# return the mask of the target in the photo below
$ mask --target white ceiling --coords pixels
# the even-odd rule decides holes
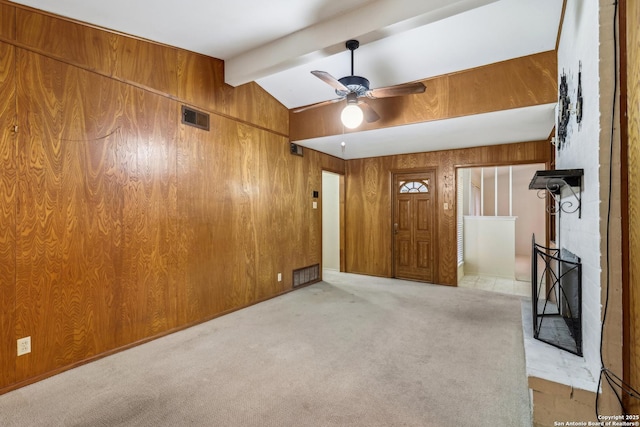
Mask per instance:
[[[194,51],[225,60],[225,80],[233,86],[254,80],[289,109],[335,98],[333,89],[309,73],[313,70],[326,71],[339,78],[350,74],[350,55],[343,45],[347,39],[359,39],[362,45],[355,53],[355,74],[367,77],[373,88],[409,82],[554,49],[562,10],[562,0],[189,0],[108,0],[20,0],[15,2],[125,33]],[[545,139],[554,127],[553,106],[548,105],[514,110],[345,135],[347,146],[343,153],[339,146],[342,136],[297,141],[302,145],[345,158],[352,158],[470,146]]]
[[[399,154],[445,150],[470,147],[511,143],[515,141],[528,141],[545,140],[549,135],[555,116],[555,104],[545,104],[536,106],[461,117],[389,128],[337,135],[298,141],[296,143],[340,158],[349,159]]]

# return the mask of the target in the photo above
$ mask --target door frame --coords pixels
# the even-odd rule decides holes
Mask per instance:
[[[434,223],[433,238],[434,242],[433,261],[433,283],[436,284],[440,282],[439,273],[439,252],[436,245],[439,243],[440,215],[438,173],[438,167],[434,166],[435,167],[399,169],[394,169],[390,170],[390,188],[391,196],[390,213],[391,261],[391,267],[392,277],[396,279],[396,249],[395,236],[393,224],[395,223],[395,205],[397,201],[397,192],[394,186],[395,180],[397,175],[410,174],[433,173],[434,181],[432,187],[434,191],[432,194],[434,209]]]
[[[323,173],[326,172],[331,173],[339,176],[339,272],[346,272],[346,240],[345,225],[346,187],[346,177],[344,171],[340,171],[327,168],[321,168],[321,188]],[[320,209],[321,218],[320,223],[321,236],[320,240],[321,244],[321,254],[323,254],[323,241],[324,233],[322,216],[323,214],[323,203],[324,195],[321,193],[319,210]],[[324,260],[321,259],[321,269],[324,268],[323,263]]]

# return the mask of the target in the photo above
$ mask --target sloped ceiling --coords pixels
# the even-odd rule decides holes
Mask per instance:
[[[105,2],[90,0],[21,0],[15,2],[103,27],[197,52],[225,60],[225,80],[233,86],[254,80],[289,109],[335,98],[333,89],[309,73],[313,70],[324,70],[338,78],[350,74],[350,55],[343,45],[347,39],[359,39],[361,46],[355,53],[355,74],[367,77],[375,88],[419,80],[555,49],[562,11],[563,0],[270,0],[185,0],[178,2],[166,0],[112,0]],[[353,158],[438,149],[546,139],[553,128],[553,105],[546,104],[513,110],[349,134],[343,151],[341,135],[297,141],[302,145],[345,158]],[[423,143],[425,135],[440,144]]]

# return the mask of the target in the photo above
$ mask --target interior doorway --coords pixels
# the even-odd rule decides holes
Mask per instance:
[[[537,241],[544,241],[546,226],[546,198],[539,198],[537,191],[529,190],[528,185],[536,171],[546,169],[544,164],[519,165],[491,167],[459,168],[457,172],[457,198],[458,282],[459,286],[480,287],[484,289],[530,296],[531,264],[531,236],[535,233]]]
[[[328,171],[322,171],[322,268],[341,272],[345,272],[345,261],[344,252],[345,245],[344,222],[345,190],[345,184],[344,175]]]

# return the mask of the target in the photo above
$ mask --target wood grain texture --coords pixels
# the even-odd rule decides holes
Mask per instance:
[[[456,220],[455,209],[443,210],[444,202],[455,207],[455,171],[457,167],[476,166],[488,166],[531,163],[546,163],[549,159],[548,141],[542,141],[444,151],[351,160],[346,161],[346,182],[347,194],[346,217],[346,267],[348,272],[387,277],[392,276],[392,245],[391,180],[393,172],[411,171],[417,169],[436,169],[437,195],[438,205],[436,209],[436,247],[438,257],[434,282],[440,284],[457,285],[456,230]]]
[[[224,83],[224,62],[218,59],[92,27],[27,8],[19,7],[17,11],[17,41],[35,51],[85,69],[129,83],[181,100],[198,108],[236,118],[242,121],[274,131],[288,136],[288,110],[257,84],[252,82],[234,89]]]
[[[29,10],[19,8],[17,12],[17,41],[38,51],[86,69],[94,71],[103,75],[117,77],[123,80],[137,83],[164,93],[177,94],[177,75],[176,71],[177,53],[176,49],[137,39],[130,38],[111,32],[104,31],[67,20]]]
[[[555,50],[537,54],[424,80],[427,90],[422,94],[366,101],[382,118],[374,123],[365,123],[356,130],[361,131],[490,112],[556,102],[557,98],[557,62]],[[344,103],[337,103],[298,113],[290,113],[290,136],[293,141],[343,133],[339,118]]]
[[[178,84],[178,90],[177,94],[178,98],[190,102],[194,105],[209,111],[215,110],[217,103],[215,96],[220,87],[224,85],[224,62],[220,60],[202,55],[195,54],[185,51],[179,51],[177,56]]]
[[[16,41],[26,46],[60,59],[64,59],[77,65],[110,76],[116,73],[118,58],[119,54],[117,50],[118,38],[116,34],[81,25],[30,10],[18,7],[16,21]]]
[[[179,264],[185,266],[178,297],[181,322],[189,322],[278,294],[292,288],[291,270],[320,262],[320,219],[318,211],[311,209],[312,191],[320,188],[322,164],[332,162],[328,156],[308,150],[303,158],[290,155],[287,138],[219,117],[212,117],[213,134],[185,126],[181,127],[178,158],[178,212],[180,236]],[[277,282],[277,273],[283,273],[283,282]]]
[[[177,103],[134,87],[118,84],[117,89],[126,101],[118,114],[117,131],[118,138],[117,157],[118,176],[122,200],[122,239],[121,254],[122,266],[119,297],[121,298],[117,338],[126,343],[137,341],[175,327],[177,323],[177,304],[175,295],[177,259],[177,201],[176,162],[179,115]]]
[[[9,40],[15,40],[15,32],[16,26],[15,22],[16,8],[8,4],[0,3],[0,37]]]
[[[118,246],[122,241],[119,233],[122,228],[122,194],[118,182],[116,159],[118,134],[102,133],[103,129],[114,129],[113,117],[106,112],[116,110],[118,97],[106,79],[19,49],[17,59],[19,74],[17,89],[18,118],[24,130],[19,134],[18,171],[18,187],[16,301],[16,336],[32,336],[32,353],[16,359],[17,381],[102,353],[115,344],[116,311],[112,309],[118,294],[119,255]]]
[[[17,124],[15,106],[15,50],[13,46],[0,42],[0,122],[1,126],[0,131],[0,356],[0,389],[5,386],[15,381],[16,338],[15,325],[15,284],[16,228],[16,134],[12,126]]]
[[[312,207],[312,191],[321,189],[322,169],[345,173],[345,161],[307,149],[303,158],[289,154],[288,111],[254,83],[234,89],[222,83],[222,61],[98,30],[19,6],[17,46],[0,43],[0,63],[2,123],[17,122],[22,130],[17,137],[3,128],[0,144],[0,197],[2,201],[0,236],[2,240],[0,344],[3,354],[15,354],[16,337],[32,336],[32,352],[26,356],[1,358],[0,393],[99,356],[223,314],[292,289],[292,270],[321,262],[321,211]],[[213,113],[210,133],[180,123],[181,96]]]
[[[437,263],[438,253],[435,249],[435,222],[434,211],[437,205],[437,192],[432,191],[436,186],[434,169],[407,173],[393,173],[393,186],[391,190],[393,203],[393,273],[394,277],[433,283]],[[400,193],[400,188],[410,181],[424,182],[427,191],[420,193]]]
[[[178,49],[156,44],[142,40],[112,34],[111,38],[117,43],[115,50],[116,54],[114,75],[128,82],[135,82],[163,93],[174,95],[178,93],[178,78],[177,73]]]
[[[15,336],[32,336],[33,353],[10,361],[16,369],[15,383],[67,367],[92,357],[259,301],[291,289],[291,270],[321,262],[320,211],[311,209],[312,191],[320,189],[322,168],[345,171],[343,161],[308,149],[303,158],[289,154],[288,138],[224,117],[212,116],[211,133],[179,124],[181,103],[135,87],[23,49],[17,49],[18,83],[3,85],[3,89],[17,86],[17,117],[26,129],[19,136],[18,168],[17,187],[17,261],[15,285],[15,316],[8,318],[16,324],[9,343],[15,351]],[[277,273],[282,273],[284,282],[277,282]],[[15,113],[10,106],[4,110]]]
[[[378,157],[346,162],[346,237],[346,272],[368,274],[376,276],[391,277],[392,272],[391,253],[391,221],[392,213],[390,183],[391,173],[389,158]]]
[[[638,260],[640,256],[640,4],[635,1],[626,1],[627,29],[627,85],[628,153],[628,179],[629,257],[629,300],[628,304],[629,328],[629,379],[631,384],[636,390],[640,388],[640,264]],[[634,414],[640,413],[640,404],[639,400],[629,399],[628,412]]]
[[[215,97],[217,101],[216,110],[225,114],[273,131],[285,135],[289,135],[289,112],[287,109],[255,82],[252,82],[233,88],[227,85],[220,86],[217,88]]]
[[[279,133],[283,135],[288,135],[289,129],[288,120],[289,114],[287,109],[257,84],[253,82],[234,88],[224,83],[224,61],[185,51],[178,51],[178,66],[179,84],[177,97],[207,110],[220,113]]]

